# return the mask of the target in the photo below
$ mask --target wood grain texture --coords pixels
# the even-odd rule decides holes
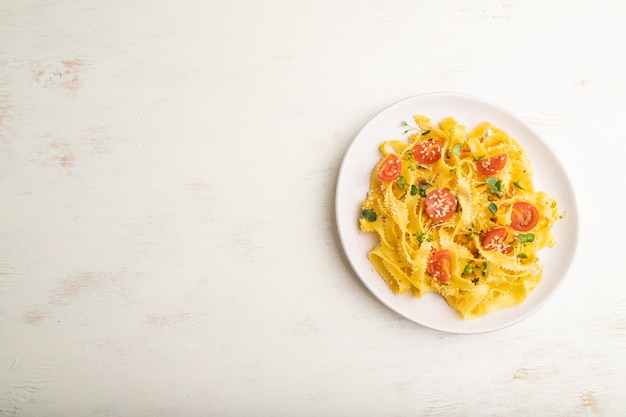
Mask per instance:
[[[0,4],[0,416],[308,416],[498,416],[502,415],[619,416],[626,412],[626,282],[622,278],[625,225],[614,208],[619,202],[626,144],[620,125],[626,97],[621,53],[626,47],[623,7],[616,1],[446,1],[324,1],[299,3],[278,0],[221,2],[28,0]],[[455,91],[483,97],[512,111],[544,137],[566,168],[577,193],[581,222],[579,253],[563,288],[540,312],[512,327],[484,335],[461,336],[434,332],[401,318],[379,303],[357,279],[341,251],[335,226],[334,195],[340,160],[359,129],[380,109],[404,97],[428,91]]]

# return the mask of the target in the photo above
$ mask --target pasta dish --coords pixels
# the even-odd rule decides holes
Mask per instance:
[[[437,124],[424,115],[415,115],[412,123],[403,122],[409,140],[391,139],[380,144],[381,159],[371,171],[369,192],[363,202],[359,220],[361,231],[377,233],[379,243],[368,255],[371,264],[394,293],[412,292],[417,297],[435,291],[466,320],[520,304],[542,279],[543,268],[537,255],[542,248],[555,246],[556,241],[550,230],[560,217],[556,201],[544,192],[535,190],[531,161],[522,146],[505,131],[487,122],[482,122],[469,130],[450,116]]]

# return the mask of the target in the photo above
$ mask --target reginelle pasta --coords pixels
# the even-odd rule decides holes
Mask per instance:
[[[415,126],[406,123],[409,140],[387,140],[380,145],[381,159],[372,170],[368,195],[362,204],[360,226],[363,231],[378,233],[380,243],[367,255],[373,266],[394,293],[411,291],[418,297],[433,291],[440,294],[466,320],[520,304],[542,279],[543,270],[536,253],[542,248],[555,246],[556,241],[550,230],[560,217],[556,201],[543,192],[534,190],[531,160],[519,143],[506,132],[488,122],[480,123],[470,130],[450,117],[436,124],[424,115],[415,115]]]

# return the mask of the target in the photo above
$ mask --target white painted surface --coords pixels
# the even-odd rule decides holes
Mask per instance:
[[[624,133],[626,14],[618,1],[332,1],[301,2],[103,1],[0,1],[0,416],[322,416],[490,416],[511,415],[618,416],[626,413],[626,284],[624,273],[626,223],[620,209],[626,149]],[[475,95],[500,104],[530,124],[560,157],[577,191],[581,223],[579,253],[565,284],[552,300],[531,318],[501,331],[473,336],[445,334],[423,328],[388,310],[365,289],[344,260],[334,226],[334,195],[337,172],[343,154],[362,125],[381,108],[412,94],[446,90]]]

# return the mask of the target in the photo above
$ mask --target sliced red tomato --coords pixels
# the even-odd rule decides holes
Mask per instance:
[[[425,210],[427,215],[434,220],[440,221],[449,219],[455,212],[457,207],[457,201],[455,195],[447,189],[436,189],[431,191],[426,195],[425,202]]]
[[[428,272],[432,275],[434,279],[440,282],[446,282],[450,279],[451,267],[451,259],[450,254],[448,250],[440,250],[432,255],[428,263]]]
[[[480,173],[486,176],[493,175],[501,171],[505,166],[507,159],[507,154],[505,153],[499,155],[488,158],[484,158],[480,160],[476,163],[477,169]]]
[[[398,178],[400,174],[401,170],[401,162],[399,158],[394,154],[390,154],[384,161],[380,169],[378,176],[380,180],[385,181],[392,181]]]
[[[485,235],[482,241],[483,249],[491,251],[497,251],[506,254],[512,251],[512,247],[510,244],[514,239],[513,233],[510,233],[508,229],[504,227],[500,227],[491,230]]]
[[[511,216],[511,227],[517,231],[526,232],[532,230],[538,222],[539,218],[539,214],[537,208],[530,203],[521,201],[523,202],[517,202],[513,204]]]
[[[424,164],[432,164],[436,162],[441,158],[442,152],[442,146],[440,142],[436,140],[429,139],[421,142],[416,145],[413,149],[413,154],[415,158],[419,163]]]

